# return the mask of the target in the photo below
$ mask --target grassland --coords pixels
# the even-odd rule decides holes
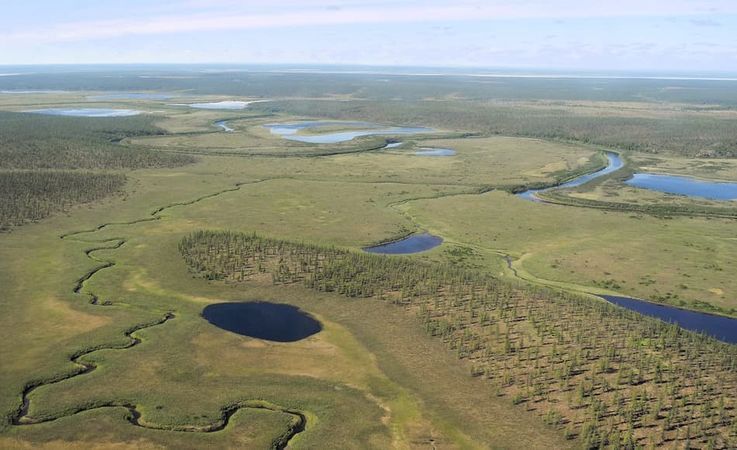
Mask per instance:
[[[708,357],[674,402],[664,397],[661,412],[651,415],[660,391],[685,378],[689,361],[666,358],[668,382],[653,382],[657,366],[643,354],[665,351],[654,340],[637,338],[640,323],[615,314],[611,325],[593,330],[565,326],[571,320],[598,324],[591,316],[562,304],[557,315],[528,309],[564,335],[565,357],[580,357],[582,372],[542,401],[532,390],[544,376],[528,382],[526,375],[540,369],[526,352],[537,345],[546,352],[546,368],[556,368],[549,337],[534,335],[526,306],[501,321],[512,333],[515,351],[506,354],[503,333],[490,347],[502,357],[479,359],[448,348],[449,339],[427,335],[427,315],[373,298],[351,298],[297,284],[273,285],[270,276],[226,283],[193,277],[178,250],[180,240],[199,228],[254,233],[271,238],[352,249],[419,230],[428,230],[447,239],[441,247],[411,258],[413,264],[441,264],[573,291],[620,293],[734,314],[736,248],[732,220],[658,216],[529,203],[503,191],[513,186],[556,183],[574,173],[601,165],[600,148],[576,142],[497,136],[474,125],[455,127],[465,116],[434,122],[424,111],[451,107],[444,101],[427,100],[415,115],[400,105],[397,114],[408,114],[395,124],[437,126],[445,130],[487,134],[479,137],[412,138],[398,149],[328,155],[334,148],[291,143],[269,134],[260,124],[301,118],[298,112],[258,118],[278,111],[260,103],[259,111],[199,111],[157,102],[116,102],[107,106],[135,105],[155,114],[123,120],[64,119],[64,123],[84,124],[91,142],[107,141],[98,154],[92,147],[89,166],[106,165],[107,151],[135,151],[169,163],[119,167],[128,179],[123,194],[0,234],[0,354],[5,362],[0,371],[0,447],[146,448],[273,447],[294,427],[294,411],[305,416],[306,429],[289,440],[290,448],[570,448],[619,430],[622,441],[628,436],[628,421],[597,424],[596,433],[584,431],[597,400],[615,412],[615,391],[625,395],[624,405],[641,405],[630,382],[605,392],[603,379],[612,386],[619,370],[599,375],[596,360],[584,356],[578,342],[592,338],[597,344],[612,343],[645,366],[626,373],[643,376],[649,419],[635,418],[634,425],[658,426],[659,445],[683,445],[687,428],[694,445],[729,447],[729,426],[718,413],[721,384],[705,373],[717,363]],[[264,299],[297,305],[321,319],[326,330],[306,340],[291,344],[272,343],[229,334],[206,323],[199,314],[207,303]],[[337,83],[328,94],[309,82],[293,95],[345,96],[358,119],[368,118],[366,101],[350,102],[352,83]],[[628,159],[678,173],[676,157],[629,152]],[[417,157],[411,151],[424,146],[453,147],[459,154],[450,158]],[[606,116],[623,105],[587,101],[581,114]],[[671,113],[633,103],[635,118],[647,114],[663,121]],[[289,88],[277,83],[259,93],[240,91],[241,95],[272,97]],[[385,141],[372,138],[337,148],[367,150]],[[64,94],[34,97],[33,104],[64,104]],[[731,178],[731,159],[719,159],[719,178]],[[235,133],[218,132],[212,122],[227,118]],[[703,344],[680,335],[674,340],[693,350]],[[84,75],[85,89],[101,88],[100,79]],[[704,110],[730,123],[729,111]],[[474,321],[468,330],[486,337],[490,328],[476,329]],[[662,423],[675,408],[670,425],[661,433]],[[638,427],[632,434],[644,445],[647,441]],[[571,403],[582,385],[583,402]],[[22,409],[23,391],[30,402],[27,412]],[[54,136],[38,137],[37,149]],[[427,85],[407,94],[428,94]],[[571,195],[604,195],[596,190]],[[24,109],[18,101],[7,109]]]

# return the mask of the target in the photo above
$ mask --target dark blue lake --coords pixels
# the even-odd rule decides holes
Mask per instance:
[[[735,344],[737,340],[737,319],[685,310],[670,306],[652,303],[641,300],[625,297],[601,295],[599,296],[614,304],[645,315],[657,318],[666,322],[674,323],[687,330],[704,333],[722,341]]]
[[[364,251],[371,253],[384,254],[409,254],[423,252],[438,246],[444,241],[441,237],[432,235],[428,233],[410,235],[403,239],[396,241],[371,247],[364,248]]]
[[[317,333],[322,330],[321,323],[307,313],[292,305],[266,302],[242,302],[238,303],[221,303],[209,305],[203,309],[202,316],[210,323],[222,329],[242,335],[255,338],[279,342],[294,342],[308,337]]]
[[[539,202],[541,200],[534,194],[547,191],[551,189],[572,188],[582,185],[594,179],[611,173],[621,169],[624,165],[623,160],[615,152],[606,152],[608,163],[606,167],[598,171],[577,177],[564,183],[554,187],[541,189],[531,189],[517,194],[518,197],[528,200]]]
[[[737,199],[737,183],[717,182],[712,182],[681,176],[654,174],[637,173],[630,179],[626,181],[627,185],[668,193],[696,197],[700,197],[715,200],[732,200]]]

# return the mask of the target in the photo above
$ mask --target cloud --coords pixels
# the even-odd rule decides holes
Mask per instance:
[[[453,2],[433,0],[422,1],[358,0],[345,1],[305,0],[286,0],[275,7],[261,1],[249,0],[237,2],[233,0],[190,0],[181,3],[184,13],[154,14],[134,19],[106,19],[59,23],[25,30],[7,30],[0,34],[0,40],[42,44],[124,37],[128,36],[279,28],[398,23],[445,23],[457,21],[480,21],[534,19],[560,20],[582,18],[692,16],[737,13],[737,2],[726,0],[709,0],[697,2],[686,0],[655,1],[625,0],[604,3],[573,0],[544,1],[540,0],[522,0],[515,2],[496,0],[481,1],[461,0]],[[706,17],[692,19],[692,23],[703,25],[714,21]]]
[[[701,27],[720,27],[723,25],[722,24],[714,20],[706,18],[698,18],[694,19],[691,19],[690,22],[693,25]]]

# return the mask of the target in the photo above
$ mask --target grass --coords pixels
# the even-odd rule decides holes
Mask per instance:
[[[114,401],[135,404],[145,422],[168,427],[206,425],[218,420],[224,408],[237,402],[264,401],[305,413],[308,429],[293,440],[293,448],[410,448],[435,442],[439,448],[569,448],[561,431],[544,425],[536,413],[513,407],[490,384],[469,376],[470,366],[425,333],[415,315],[374,300],[352,300],[295,286],[275,287],[263,280],[243,285],[211,283],[192,277],[176,249],[180,238],[200,228],[256,232],[271,237],[355,248],[412,231],[427,230],[445,237],[445,244],[414,259],[440,262],[512,277],[502,256],[509,254],[520,277],[573,290],[603,289],[690,306],[700,300],[730,311],[737,286],[732,278],[737,249],[730,221],[684,218],[660,219],[645,215],[532,204],[503,192],[479,192],[522,184],[549,183],[597,162],[597,148],[534,139],[501,137],[417,139],[397,150],[318,157],[293,156],[316,147],[272,137],[259,124],[298,116],[244,117],[259,113],[191,110],[155,102],[111,102],[162,111],[150,125],[173,135],[127,139],[124,144],[135,147],[145,143],[148,151],[198,153],[198,163],[180,167],[150,167],[127,172],[126,194],[72,210],[0,235],[0,353],[4,362],[0,374],[0,412],[8,418],[17,410],[24,385],[35,380],[48,380],[77,370],[68,358],[81,349],[125,344],[124,331],[173,311],[177,318],[137,333],[142,343],[126,350],[99,350],[82,358],[97,365],[95,371],[33,390],[30,415],[56,417],[83,407]],[[222,432],[188,433],[137,428],[124,420],[125,408],[108,408],[82,412],[42,424],[19,427],[0,424],[0,447],[178,447],[267,447],[288,428],[290,417],[280,412],[240,409]],[[203,306],[214,302],[250,300],[288,301],[316,315],[326,324],[325,331],[295,344],[276,344],[237,336],[212,327],[198,316]],[[83,287],[112,306],[89,305],[89,297],[72,293],[77,280],[100,263],[85,256],[84,251],[119,239],[126,240],[119,248],[92,252],[94,258],[116,263],[92,276]],[[450,158],[419,157],[409,154],[419,146],[453,147],[459,154]],[[64,105],[64,94],[34,99],[34,104]],[[228,118],[236,133],[217,132],[211,122]],[[115,223],[97,231],[58,238],[61,234],[94,228],[103,223]],[[5,109],[24,109],[22,102],[2,99]],[[731,177],[731,169],[721,169],[720,176]],[[267,155],[287,151],[291,158]],[[375,145],[373,137],[358,144]],[[412,122],[429,125],[416,115]],[[245,157],[250,152],[268,156]]]

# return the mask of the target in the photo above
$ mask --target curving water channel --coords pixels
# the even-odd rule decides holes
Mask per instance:
[[[673,323],[687,330],[706,334],[719,340],[737,345],[737,319],[682,309],[666,305],[653,303],[637,299],[627,297],[604,295],[599,296],[616,305],[669,323]]]
[[[361,136],[384,136],[421,134],[434,132],[434,129],[423,127],[382,127],[378,125],[366,122],[324,121],[300,121],[302,122],[269,124],[264,125],[271,133],[288,140],[314,144],[331,144],[349,141]],[[356,129],[318,134],[300,134],[300,131],[336,126],[347,127],[356,127]]]
[[[537,189],[532,189],[516,194],[518,197],[535,202],[543,202],[536,194],[554,189],[570,188],[580,186],[592,180],[619,170],[624,166],[624,162],[618,154],[613,152],[606,152],[606,156],[608,162],[606,167],[595,172],[583,175],[575,178],[559,185],[547,188]]]

